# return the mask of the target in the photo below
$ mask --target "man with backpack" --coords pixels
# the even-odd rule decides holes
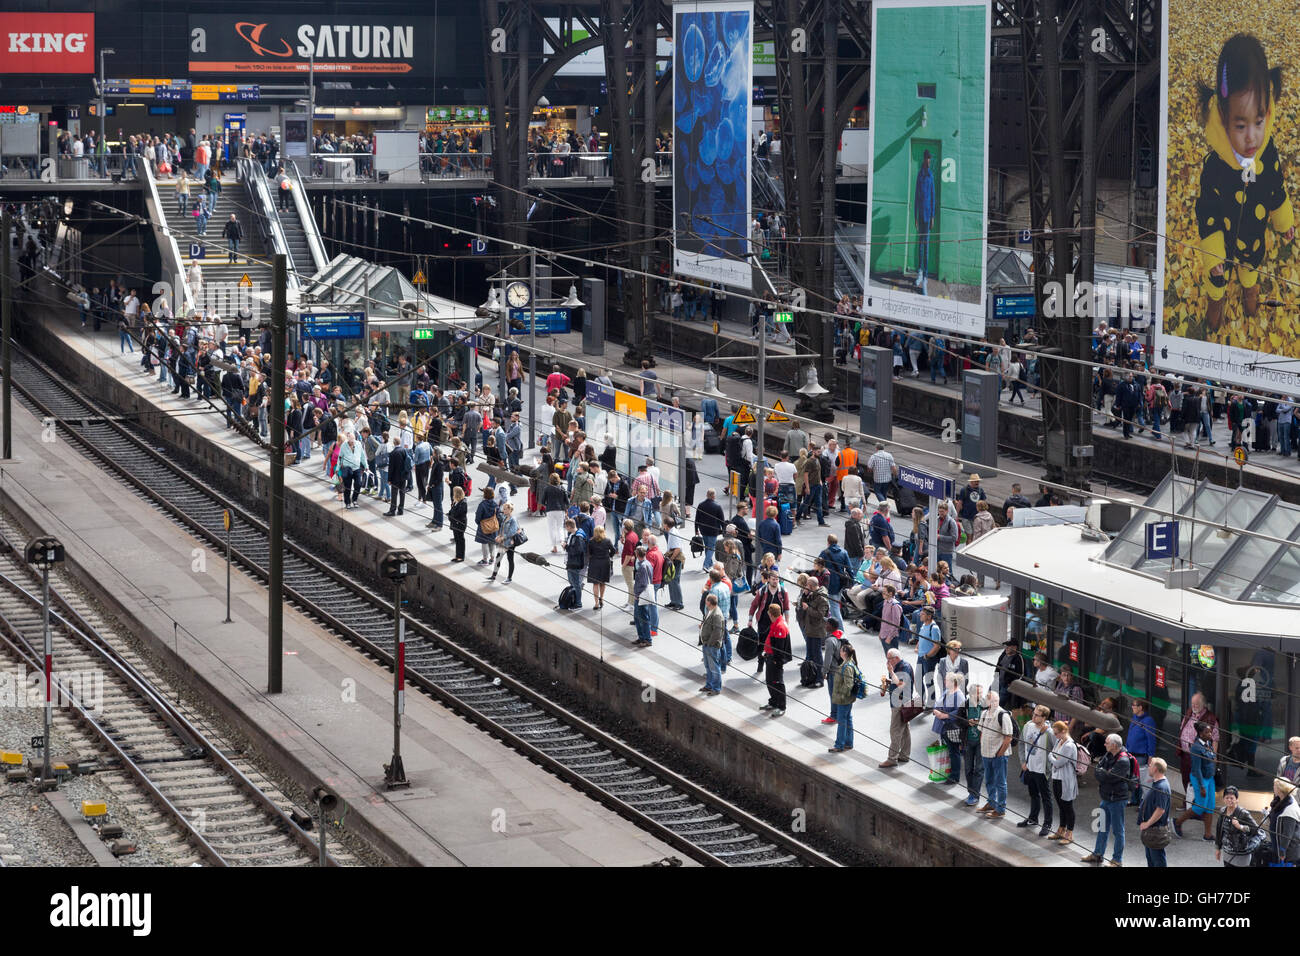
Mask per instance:
[[[843,624],[841,609],[841,590],[852,582],[853,575],[848,554],[838,543],[837,535],[831,534],[827,536],[827,546],[819,555],[830,574],[830,580],[827,590],[829,598],[829,615],[841,628]]]
[[[566,539],[565,548],[566,555],[565,566],[569,589],[573,592],[574,603],[567,609],[578,610],[582,608],[583,575],[587,554],[587,536],[578,528],[574,519],[568,518],[565,522]]]
[[[827,619],[830,613],[827,593],[816,576],[800,574],[798,581],[801,590],[796,611],[796,619],[799,624],[805,640],[806,652],[801,671],[801,687],[820,687],[823,682],[822,664],[823,646],[827,632]]]
[[[1117,733],[1107,735],[1105,743],[1106,750],[1094,768],[1106,826],[1099,830],[1093,852],[1082,860],[1086,863],[1100,863],[1104,860],[1108,835],[1114,834],[1113,855],[1109,865],[1122,866],[1125,837],[1124,813],[1135,783],[1140,778],[1136,760],[1124,749],[1123,740]]]

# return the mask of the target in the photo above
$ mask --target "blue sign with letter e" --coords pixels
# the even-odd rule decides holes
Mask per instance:
[[[1145,524],[1146,542],[1146,559],[1177,558],[1179,551],[1179,521],[1167,521],[1165,522],[1153,522]]]

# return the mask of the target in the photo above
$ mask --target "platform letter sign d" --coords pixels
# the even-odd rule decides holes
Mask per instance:
[[[1178,554],[1178,522],[1174,521],[1146,523],[1145,527],[1146,535],[1146,556],[1147,560],[1167,558],[1176,558]]]

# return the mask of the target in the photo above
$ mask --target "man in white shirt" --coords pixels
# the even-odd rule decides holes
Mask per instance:
[[[1039,687],[1052,692],[1058,676],[1056,671],[1050,665],[1047,657],[1042,651],[1035,654],[1033,663],[1036,671],[1034,678],[1035,684]]]
[[[872,475],[873,489],[878,500],[882,501],[887,499],[890,482],[897,471],[897,467],[894,457],[885,448],[883,443],[877,442],[875,451],[868,460],[867,466]]]
[[[747,430],[742,441],[742,457],[750,464],[751,475],[756,462],[753,432],[752,430]]]
[[[550,398],[536,411],[537,448],[543,448],[550,446],[555,409]]]
[[[123,309],[128,327],[134,327],[138,318],[140,309],[140,301],[137,294],[137,290],[132,288],[123,302]]]
[[[788,503],[793,507],[796,499],[796,490],[795,486],[796,474],[796,467],[789,459],[789,453],[782,451],[781,460],[773,465],[773,469],[778,485],[778,501]]]

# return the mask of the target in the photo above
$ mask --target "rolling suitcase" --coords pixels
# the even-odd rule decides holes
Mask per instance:
[[[789,503],[782,503],[779,507],[779,518],[780,528],[782,535],[790,535],[793,531],[793,512]]]

